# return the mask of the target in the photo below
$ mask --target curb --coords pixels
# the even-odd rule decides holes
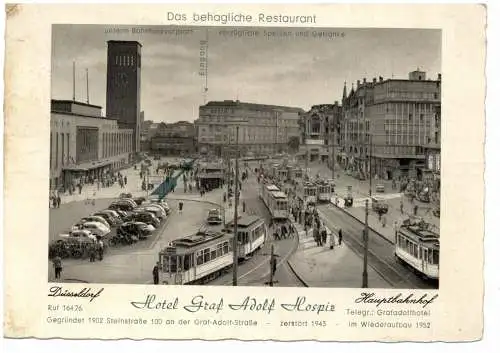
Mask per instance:
[[[291,258],[294,256],[298,249],[300,241],[299,239],[298,230],[294,223],[292,223],[293,226],[297,235],[296,240],[297,238],[296,248],[287,260],[287,263],[290,268],[292,272],[297,278],[304,286],[305,287],[310,287],[308,283],[304,280],[303,276],[299,275],[298,273],[292,264]]]

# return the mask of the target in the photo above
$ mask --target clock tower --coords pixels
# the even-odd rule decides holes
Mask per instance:
[[[133,130],[134,151],[139,153],[140,147],[140,140],[141,122],[140,118],[141,108],[140,102],[141,86],[141,50],[142,46],[139,42],[133,41],[108,41],[107,64],[106,116],[117,120],[120,128]]]

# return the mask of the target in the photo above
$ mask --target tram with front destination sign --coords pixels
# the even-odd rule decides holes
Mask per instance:
[[[298,197],[302,200],[305,205],[312,204],[316,204],[318,199],[318,189],[317,185],[311,182],[306,181],[302,181],[304,182],[298,184],[297,187],[297,193]]]
[[[318,202],[321,203],[330,202],[330,200],[333,194],[333,192],[331,184],[326,181],[322,180],[318,180],[317,182],[316,180],[317,192]]]

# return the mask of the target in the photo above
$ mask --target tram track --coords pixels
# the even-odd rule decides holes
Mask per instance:
[[[373,229],[369,228],[368,237],[368,263],[373,269],[395,288],[406,288],[433,289],[437,288],[436,283],[426,281],[407,266],[401,263],[394,255],[394,246],[393,242],[377,233]],[[363,258],[364,250],[363,235],[364,225],[362,222],[353,217],[346,217],[346,213],[332,206],[321,205],[318,208],[320,215],[326,223],[326,224],[334,229],[341,228],[343,235],[343,240],[354,252]]]

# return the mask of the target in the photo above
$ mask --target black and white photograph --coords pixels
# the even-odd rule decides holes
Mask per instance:
[[[52,29],[50,127],[50,156],[48,201],[49,215],[47,272],[49,283],[76,283],[274,287],[438,289],[440,268],[441,81],[442,33],[441,29],[278,27],[214,27],[53,24]]]

